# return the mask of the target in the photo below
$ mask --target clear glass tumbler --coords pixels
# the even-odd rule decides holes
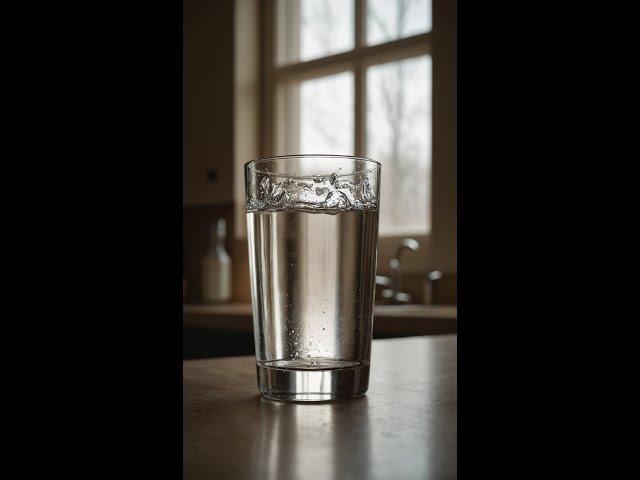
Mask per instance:
[[[245,164],[249,259],[258,385],[263,397],[287,401],[321,401],[356,397],[364,394],[368,388],[374,300],[377,247],[380,163],[370,159],[335,155],[300,155],[258,159]]]

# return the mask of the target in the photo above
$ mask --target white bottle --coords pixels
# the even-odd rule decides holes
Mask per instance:
[[[208,253],[201,259],[202,287],[202,298],[205,303],[225,302],[230,300],[231,296],[231,260],[225,249],[226,229],[226,223],[224,219],[219,219],[216,226],[212,224],[210,232],[210,248]]]

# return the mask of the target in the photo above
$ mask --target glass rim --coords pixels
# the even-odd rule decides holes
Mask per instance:
[[[260,164],[261,162],[286,159],[291,158],[293,159],[298,158],[316,158],[318,157],[344,159],[361,161],[367,163],[369,162],[374,164],[373,168],[360,173],[365,173],[372,170],[376,165],[380,168],[382,164],[378,161],[367,157],[359,156],[336,154],[292,154],[290,155],[281,155],[255,158],[245,163],[244,168]],[[280,173],[268,172],[255,168],[257,172],[273,176],[281,177],[302,178],[313,178],[313,176],[305,176]],[[355,175],[352,173],[350,174],[337,174],[338,177]]]

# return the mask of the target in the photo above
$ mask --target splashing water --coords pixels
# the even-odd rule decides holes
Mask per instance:
[[[350,179],[343,179],[336,173],[326,176],[285,178],[267,174],[259,175],[257,180],[259,186],[256,194],[247,200],[247,212],[296,210],[319,211],[326,213],[353,210],[378,210],[378,204],[371,185],[367,176],[357,174],[346,176]]]

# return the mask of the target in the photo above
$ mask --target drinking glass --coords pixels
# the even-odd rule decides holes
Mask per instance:
[[[249,260],[258,387],[264,398],[286,401],[322,401],[356,397],[364,394],[368,389],[375,286],[378,226],[380,163],[367,158],[333,155],[298,155],[264,158],[250,161],[245,166]]]

